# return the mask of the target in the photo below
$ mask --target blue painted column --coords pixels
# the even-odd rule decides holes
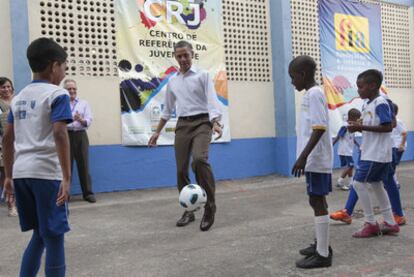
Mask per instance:
[[[271,32],[272,52],[273,77],[274,87],[275,111],[276,137],[276,165],[277,173],[285,175],[290,175],[291,169],[296,159],[295,102],[294,90],[291,84],[290,78],[288,74],[288,66],[292,58],[292,42],[290,0],[275,1],[270,1]]]
[[[9,0],[10,4],[11,31],[12,41],[13,63],[14,83],[15,91],[18,92],[24,87],[31,81],[31,72],[26,56],[26,51],[29,44],[28,0]]]

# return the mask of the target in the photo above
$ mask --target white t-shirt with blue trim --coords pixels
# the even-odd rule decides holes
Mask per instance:
[[[387,163],[392,161],[392,145],[391,132],[384,133],[363,131],[362,134],[363,138],[361,146],[361,160],[366,161],[371,161],[383,163]],[[362,113],[363,125],[372,126],[376,126],[384,124],[392,123],[392,113],[388,101],[383,96],[379,96],[371,101],[367,101],[363,104]]]
[[[398,119],[397,118],[396,127],[394,127],[392,133],[393,147],[395,148],[399,148],[402,142],[402,133],[407,131],[406,130],[405,127],[402,121]],[[407,140],[404,145],[405,149],[407,146]]]
[[[9,123],[14,124],[15,148],[15,160],[13,168],[13,178],[35,178],[51,180],[62,180],[62,173],[56,150],[56,147],[53,135],[53,123],[60,121],[68,123],[72,122],[72,117],[68,92],[60,87],[43,81],[33,81],[12,99],[10,112],[8,118]]]
[[[340,129],[338,132],[338,138],[339,136],[338,145],[338,155],[345,156],[352,156],[353,152],[354,143],[355,133],[350,133],[347,129],[348,124],[346,122]]]
[[[314,86],[305,92],[301,108],[300,119],[300,125],[297,131],[297,158],[300,155],[310,139],[312,133],[314,129],[326,130],[308,157],[305,169],[306,172],[326,173],[332,173],[333,157],[332,142],[329,133],[329,126],[328,107],[325,96],[322,90],[319,86]]]

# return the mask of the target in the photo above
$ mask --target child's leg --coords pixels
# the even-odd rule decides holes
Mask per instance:
[[[347,168],[347,176],[350,178],[352,178],[353,174],[353,166],[352,168],[351,166]]]
[[[33,277],[37,276],[40,266],[42,254],[43,254],[44,246],[43,240],[40,235],[38,230],[34,229],[32,237],[24,253],[21,266],[20,273],[21,277]]]
[[[378,200],[380,207],[380,209],[384,219],[384,221],[392,225],[396,225],[392,212],[389,198],[381,182],[376,182],[378,183],[371,183],[372,189]]]
[[[351,216],[358,200],[358,195],[356,191],[355,190],[354,185],[352,185],[350,190],[345,207],[345,208],[347,211],[348,215],[350,215]]]
[[[46,277],[65,277],[65,264],[64,241],[64,234],[56,236],[50,237],[44,237],[44,241],[46,248],[45,272]]]
[[[316,245],[316,249],[318,253],[322,256],[327,257],[329,256],[329,224],[328,207],[325,196],[309,195],[309,202],[314,211],[315,219],[314,217],[315,225],[315,231],[317,244]]]
[[[357,193],[360,200],[363,208],[365,217],[365,221],[370,223],[375,225],[376,221],[374,215],[374,213],[371,202],[368,189],[369,184],[367,183],[357,182],[359,181],[354,180],[354,187]]]
[[[396,215],[400,216],[404,216],[404,214],[402,208],[401,200],[400,196],[400,192],[394,179],[394,171],[389,170],[391,171],[387,174],[383,180],[385,188],[389,198],[390,203],[391,203],[392,210]]]
[[[347,177],[348,175],[348,168],[345,168],[342,172],[340,177],[343,179]]]

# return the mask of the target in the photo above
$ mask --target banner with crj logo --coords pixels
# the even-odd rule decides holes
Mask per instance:
[[[177,72],[178,65],[173,56],[173,44],[181,40],[187,40],[193,45],[194,51],[193,65],[197,67],[208,71],[215,84],[215,87],[221,108],[223,112],[222,123],[224,125],[223,136],[219,141],[230,141],[227,81],[224,59],[224,50],[221,27],[222,23],[221,1],[193,0],[180,0],[176,1],[160,0],[115,0],[117,31],[118,62],[119,74],[121,79],[120,86],[122,121],[122,144],[127,145],[145,145],[157,126],[163,107],[164,96],[169,78]],[[177,118],[173,116],[166,125],[157,143],[164,145],[173,144],[175,127]]]
[[[356,80],[358,74],[368,69],[377,69],[383,72],[382,36],[381,27],[381,10],[379,4],[362,3],[358,1],[346,0],[319,0],[320,45],[321,53],[321,64],[323,83],[326,96],[330,111],[331,130],[333,134],[340,128],[347,116],[347,113],[350,108],[361,108],[362,102],[357,93]]]

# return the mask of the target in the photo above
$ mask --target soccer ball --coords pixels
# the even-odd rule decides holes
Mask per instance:
[[[179,196],[179,204],[187,211],[194,211],[198,209],[205,204],[207,200],[207,196],[205,190],[200,186],[196,184],[189,184],[182,189]]]

